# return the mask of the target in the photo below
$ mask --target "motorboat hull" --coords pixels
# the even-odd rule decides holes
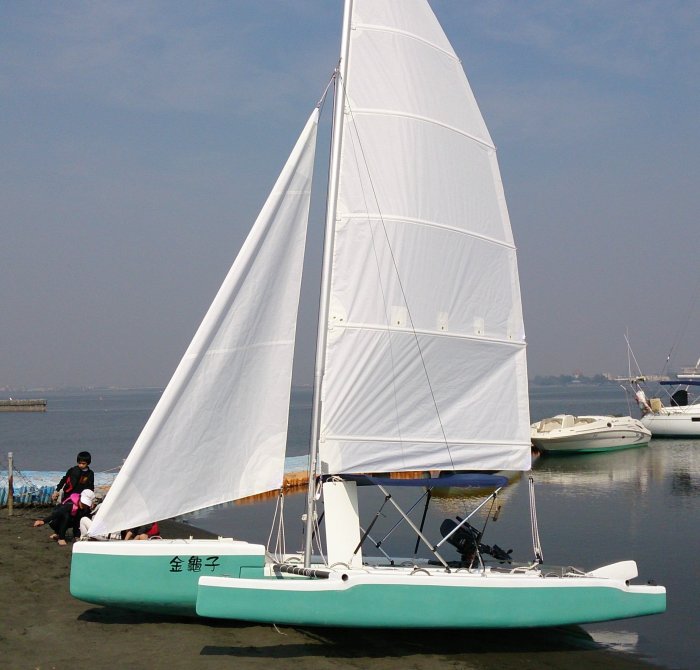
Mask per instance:
[[[579,453],[602,452],[647,446],[653,433],[639,421],[630,417],[615,417],[591,416],[589,417],[571,417],[578,421],[573,426],[541,430],[548,425],[545,423],[561,417],[555,417],[532,425],[531,439],[533,444],[539,451],[557,453]]]

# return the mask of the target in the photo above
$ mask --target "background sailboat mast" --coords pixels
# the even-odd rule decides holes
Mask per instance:
[[[314,493],[316,477],[319,469],[318,464],[322,385],[325,366],[325,359],[331,278],[331,272],[337,204],[340,160],[344,117],[344,87],[346,79],[353,0],[345,0],[340,56],[335,78],[334,110],[331,145],[331,156],[328,185],[325,234],[323,256],[315,368],[310,445],[309,480],[305,534],[304,562],[306,567],[310,566],[311,561],[314,512],[315,504]]]

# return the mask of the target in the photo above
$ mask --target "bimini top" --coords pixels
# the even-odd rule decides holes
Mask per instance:
[[[464,473],[447,475],[439,477],[432,477],[405,479],[397,479],[384,476],[377,476],[358,474],[346,474],[341,476],[331,475],[324,476],[324,480],[329,480],[335,478],[356,482],[358,486],[378,486],[444,488],[448,487],[471,488],[498,488],[507,485],[508,481],[505,476],[485,473]]]

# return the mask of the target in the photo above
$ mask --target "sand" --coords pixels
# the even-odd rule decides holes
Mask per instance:
[[[208,668],[365,668],[369,666],[383,670],[443,668],[492,670],[564,668],[628,669],[652,667],[637,658],[600,648],[581,628],[516,632],[390,631],[308,629],[147,615],[87,604],[72,598],[69,592],[70,544],[64,548],[49,540],[50,528],[31,528],[33,519],[45,515],[45,510],[19,508],[11,518],[5,509],[0,510],[0,592],[3,598],[0,619],[0,667],[10,670],[145,668],[191,669]],[[160,526],[165,537],[183,536],[177,523],[167,522]]]

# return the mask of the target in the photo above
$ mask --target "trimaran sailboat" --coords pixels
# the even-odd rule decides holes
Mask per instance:
[[[588,622],[658,613],[665,610],[665,588],[629,584],[637,575],[636,563],[628,560],[588,572],[566,569],[556,572],[540,569],[541,557],[516,568],[506,560],[487,566],[483,546],[464,519],[447,526],[440,541],[405,515],[430,550],[430,560],[362,557],[371,528],[360,526],[358,485],[378,484],[393,503],[385,480],[365,474],[401,471],[468,471],[529,470],[530,448],[526,360],[516,256],[494,147],[460,63],[426,0],[347,0],[337,69],[313,409],[309,488],[304,554],[271,556],[262,545],[225,539],[134,542],[77,542],[72,553],[71,592],[89,602],[234,619],[305,625],[396,627],[529,627]],[[281,487],[295,331],[318,114],[315,109],[225,281],[95,519],[92,534],[115,531]],[[449,561],[443,557],[446,538],[461,549],[461,561]],[[325,549],[315,555],[313,542],[321,536],[321,515],[325,526]]]

